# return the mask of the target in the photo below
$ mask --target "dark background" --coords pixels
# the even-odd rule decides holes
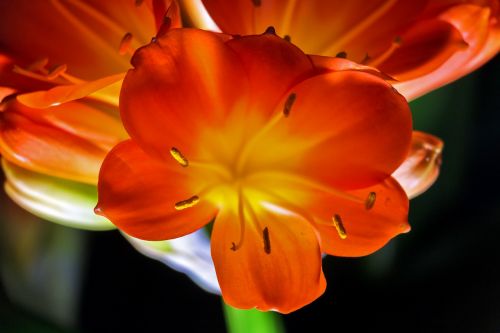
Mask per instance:
[[[323,262],[328,284],[327,292],[314,303],[283,318],[288,333],[325,330],[333,332],[381,331],[390,332],[500,332],[500,77],[500,57],[496,59],[471,75],[432,93],[412,103],[415,129],[433,133],[445,141],[442,172],[436,184],[423,195],[411,201],[410,220],[412,232],[398,237],[374,255],[364,258],[352,259],[328,257]],[[145,332],[225,332],[225,327],[220,298],[202,291],[183,275],[136,252],[118,232],[89,232],[73,230],[50,223],[38,221],[15,206],[3,195],[0,216],[0,261],[3,279],[0,285],[0,332],[46,333],[85,332],[91,333],[128,331]],[[64,265],[73,273],[60,283],[45,284],[51,265]],[[48,243],[60,244],[50,251],[40,245],[29,247],[24,245],[32,228]],[[64,306],[57,291],[58,286],[74,283],[73,307]],[[45,274],[34,273],[33,265],[48,267]],[[58,318],[52,304],[59,304],[62,317]],[[26,284],[22,276],[31,273],[31,282]],[[13,285],[16,293],[23,294],[20,300],[13,296]],[[77,256],[68,256],[72,249],[77,249]]]

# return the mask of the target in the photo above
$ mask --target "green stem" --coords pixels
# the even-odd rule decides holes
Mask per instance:
[[[228,333],[252,333],[256,332],[269,333],[285,333],[285,331],[281,316],[277,313],[271,312],[262,312],[254,309],[248,310],[242,310],[231,307],[223,302],[223,306],[226,324]]]

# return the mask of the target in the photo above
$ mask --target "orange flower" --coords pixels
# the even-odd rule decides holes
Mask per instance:
[[[92,209],[78,217],[79,207],[71,206],[64,214],[63,203],[52,209],[53,202],[64,196],[70,203],[72,198],[67,191],[79,192],[76,197],[88,196],[95,187],[100,166],[106,154],[114,145],[128,137],[121,124],[118,112],[118,95],[125,72],[129,67],[130,57],[136,48],[149,42],[158,30],[180,26],[180,17],[176,2],[169,0],[129,1],[41,1],[22,0],[0,2],[0,131],[0,149],[7,178],[6,188],[9,195],[20,205],[38,215],[63,223],[79,219],[79,227],[96,228],[109,228],[110,224],[103,219],[97,224],[93,224]],[[37,189],[30,187],[32,183],[42,187],[50,183],[52,191],[44,194],[34,193]]]
[[[137,51],[132,60],[133,68],[125,77],[120,98],[121,117],[131,139],[117,145],[107,156],[102,166],[98,182],[99,202],[95,211],[105,216],[125,232],[135,237],[150,240],[172,239],[193,232],[215,219],[211,240],[211,251],[223,296],[226,302],[235,307],[290,312],[307,304],[323,294],[325,282],[321,267],[321,252],[342,256],[362,256],[377,250],[393,237],[410,229],[407,221],[408,199],[404,191],[390,175],[406,159],[411,143],[411,116],[406,100],[373,70],[363,68],[343,59],[324,59],[322,66],[316,65],[300,49],[269,32],[262,35],[233,38],[200,30],[174,29]]]
[[[279,33],[287,36],[307,53],[329,56],[345,56],[354,61],[376,67],[400,81],[396,86],[403,95],[411,100],[471,72],[495,56],[500,48],[499,0],[443,0],[411,1],[399,0],[369,1],[311,0],[307,1],[289,0],[236,0],[232,1],[218,0],[185,0],[184,4],[194,23],[199,27],[235,34],[249,34],[261,31],[268,26],[275,26]]]

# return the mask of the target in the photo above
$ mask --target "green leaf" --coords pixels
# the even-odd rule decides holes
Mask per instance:
[[[247,310],[242,310],[234,308],[224,303],[223,303],[225,318],[226,319],[227,331],[231,333],[252,333],[256,332],[269,333],[284,333],[285,331],[283,323],[279,314],[272,312],[262,312],[255,309]]]

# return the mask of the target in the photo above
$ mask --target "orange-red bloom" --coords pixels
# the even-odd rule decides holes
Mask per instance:
[[[407,221],[408,199],[402,188],[390,175],[406,159],[411,143],[411,115],[405,99],[382,78],[380,73],[341,59],[314,61],[296,47],[271,33],[237,38],[192,29],[174,29],[137,51],[132,60],[133,67],[124,80],[120,98],[121,117],[131,139],[116,146],[106,157],[99,176],[99,202],[96,210],[132,236],[150,240],[170,239],[190,233],[215,219],[211,240],[212,255],[225,302],[236,307],[289,312],[308,304],[323,293],[326,284],[321,267],[321,253],[345,256],[361,256],[375,251],[396,235],[409,230]]]
[[[500,9],[498,0],[426,0],[422,1],[390,0],[367,1],[313,0],[304,1],[292,0],[263,0],[259,1],[241,0],[185,0],[184,4],[193,21],[197,26],[233,34],[249,34],[259,32],[272,24],[280,34],[287,36],[307,53],[330,56],[340,55],[354,61],[376,67],[400,81],[396,86],[405,97],[413,99],[454,80],[474,70],[496,55],[500,47]]]

